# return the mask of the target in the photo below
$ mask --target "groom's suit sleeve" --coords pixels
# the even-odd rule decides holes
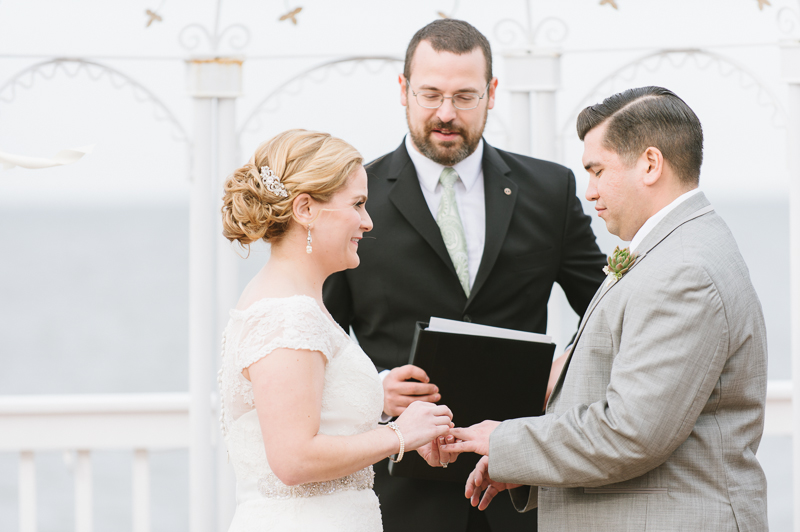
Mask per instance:
[[[612,364],[605,399],[589,404],[573,404],[563,413],[505,421],[491,435],[489,473],[494,480],[536,486],[597,487],[638,477],[663,463],[688,438],[726,363],[730,339],[728,318],[717,288],[703,267],[679,260],[649,270],[645,286],[627,287],[628,297],[619,312],[599,315],[596,307],[577,343],[573,357],[586,357],[581,361],[599,376],[608,374],[609,368],[592,366],[592,350],[600,345],[617,351]],[[611,316],[619,317],[619,323],[604,323]],[[519,503],[524,496],[521,489],[514,497]]]

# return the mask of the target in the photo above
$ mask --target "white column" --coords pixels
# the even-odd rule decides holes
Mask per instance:
[[[20,532],[36,532],[37,526],[36,511],[36,485],[34,453],[31,451],[20,451],[19,478],[19,528]]]
[[[800,146],[800,41],[782,44],[782,71],[784,80],[789,84],[787,155],[789,168],[790,194],[790,318],[793,391],[792,395],[793,415],[793,497],[794,503],[793,528],[795,532],[800,532],[800,164],[797,160],[797,150]]]
[[[229,58],[195,58],[188,61],[188,90],[194,101],[194,118],[191,199],[190,203],[189,332],[189,363],[190,409],[189,490],[190,532],[212,532],[215,527],[215,498],[214,455],[212,437],[219,429],[215,421],[212,425],[211,399],[214,371],[219,350],[217,339],[218,316],[216,309],[216,246],[219,237],[217,232],[221,192],[218,188],[216,159],[219,154],[219,134],[214,114],[219,98],[237,98],[241,93],[241,60]]]
[[[504,53],[505,71],[504,85],[512,94],[511,129],[513,151],[547,160],[556,160],[556,121],[555,94],[560,86],[560,51],[548,49],[531,48],[529,49],[509,50]],[[531,105],[533,105],[533,119],[531,122]]]
[[[511,111],[509,123],[509,129],[508,150],[515,153],[530,156],[532,152],[531,133],[531,118],[530,93],[526,90],[512,90],[511,95]]]
[[[150,510],[150,473],[148,452],[144,449],[136,449],[133,454],[132,475],[132,525],[133,532],[150,532],[151,527]]]
[[[76,453],[76,459],[74,473],[75,499],[75,528],[76,532],[92,532],[93,528],[93,497],[91,456],[89,450],[78,450]]]
[[[228,321],[230,309],[236,306],[239,294],[238,257],[229,241],[221,235],[221,217],[217,216],[218,223],[217,238],[217,331],[221,334]],[[235,116],[236,100],[232,98],[218,99],[218,143],[217,186],[218,196],[222,196],[224,180],[245,161],[240,160]],[[235,511],[235,478],[232,467],[229,462],[225,443],[218,433],[216,454],[217,472],[217,530],[223,532],[228,529]],[[217,355],[216,363],[217,369],[222,361]],[[219,404],[216,410],[219,414]]]
[[[505,85],[512,95],[509,146],[511,151],[554,162],[557,158],[556,145],[557,136],[556,115],[556,92],[560,86],[560,52],[551,49],[529,48],[504,52],[505,68]],[[556,286],[553,290],[548,305],[548,316],[547,333],[552,335],[560,350],[565,347],[567,342],[575,330],[577,319],[569,319],[573,315],[562,290]]]

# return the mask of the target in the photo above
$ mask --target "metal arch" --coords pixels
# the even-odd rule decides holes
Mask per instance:
[[[15,99],[17,88],[28,89],[32,88],[37,74],[48,80],[53,78],[59,70],[63,71],[68,77],[73,78],[81,71],[85,71],[94,82],[106,75],[114,88],[121,88],[127,85],[132,86],[134,98],[140,102],[150,102],[155,106],[154,116],[157,121],[168,121],[175,129],[178,135],[172,134],[175,141],[191,144],[189,136],[183,126],[165,104],[152,92],[129,76],[117,70],[103,64],[78,58],[56,58],[51,60],[41,62],[26,68],[10,78],[7,82],[0,87],[0,103],[10,103]],[[72,72],[67,68],[67,64],[76,64],[76,68]],[[53,64],[53,70],[48,73],[45,68]],[[5,95],[6,91],[10,91],[10,96]],[[100,70],[93,73],[92,69]]]
[[[261,114],[268,111],[264,108],[273,98],[277,98],[283,94],[299,94],[300,88],[294,90],[290,89],[291,84],[311,76],[314,72],[323,71],[324,75],[321,79],[313,80],[318,83],[324,81],[327,76],[327,71],[337,66],[350,63],[354,64],[354,68],[348,73],[351,74],[358,65],[371,61],[380,61],[383,63],[375,72],[381,70],[386,64],[394,62],[404,62],[404,59],[390,56],[355,56],[329,61],[310,68],[294,76],[281,84],[275,89],[264,97],[254,108],[252,112],[247,116],[238,132],[239,137],[247,131],[253,121]]]
[[[580,111],[603,94],[601,90],[604,86],[621,77],[633,78],[640,68],[645,68],[652,72],[659,68],[664,60],[675,54],[682,54],[686,57],[677,64],[669,60],[674,66],[682,67],[691,57],[703,70],[716,63],[720,67],[727,65],[733,67],[730,72],[719,72],[724,78],[738,71],[740,88],[747,89],[756,86],[758,90],[756,97],[760,106],[773,108],[771,119],[777,128],[783,125],[774,123],[777,116],[785,125],[788,116],[779,99],[757,76],[745,67],[729,58],[716,53],[700,49],[689,49],[668,49],[650,53],[626,64],[617,69],[594,86],[572,111],[561,128],[557,139],[562,146],[567,128],[574,123]],[[697,56],[706,56],[710,58],[708,65],[700,65],[697,61]],[[644,63],[653,58],[659,59],[656,65],[651,68]],[[767,102],[762,102],[762,95],[769,97]],[[629,75],[625,73],[633,68]]]

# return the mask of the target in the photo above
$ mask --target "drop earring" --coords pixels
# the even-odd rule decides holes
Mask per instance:
[[[307,226],[308,228],[307,242],[306,251],[309,254],[313,253],[312,252],[312,246],[311,227],[311,223]]]

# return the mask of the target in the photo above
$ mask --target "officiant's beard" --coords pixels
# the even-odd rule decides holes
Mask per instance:
[[[423,124],[422,128],[415,128],[412,124],[407,107],[406,112],[410,135],[414,144],[424,156],[441,165],[451,167],[465,159],[475,151],[481,139],[488,116],[488,106],[484,112],[483,120],[472,129],[465,128],[454,125],[453,121],[446,123],[435,117],[431,120]],[[449,129],[460,134],[454,141],[435,142],[432,137],[433,129]]]

